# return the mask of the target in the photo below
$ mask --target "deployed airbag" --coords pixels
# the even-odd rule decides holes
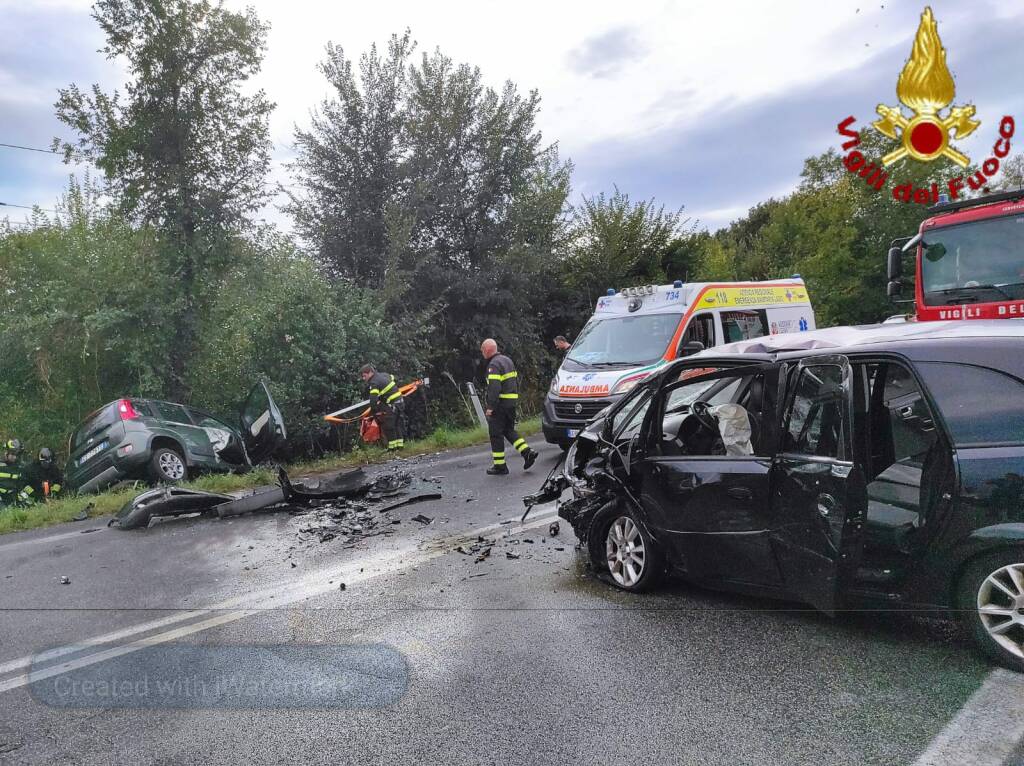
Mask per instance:
[[[720,435],[724,444],[727,455],[738,456],[744,456],[753,455],[754,450],[751,441],[752,431],[747,411],[741,405],[728,403],[720,405],[715,408],[714,413],[717,417]]]

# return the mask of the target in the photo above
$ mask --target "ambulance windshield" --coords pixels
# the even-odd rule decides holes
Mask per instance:
[[[649,363],[663,357],[682,317],[681,313],[665,313],[634,316],[625,316],[594,319],[583,329],[568,355],[568,359],[583,365],[599,366],[612,364],[635,365]]]

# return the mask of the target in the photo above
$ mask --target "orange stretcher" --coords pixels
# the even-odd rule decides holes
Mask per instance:
[[[342,425],[361,421],[370,418],[372,414],[369,404],[369,400],[364,400],[355,404],[325,415],[323,419],[328,422],[337,425]],[[417,391],[420,387],[429,385],[429,378],[414,380],[398,388],[404,397]]]

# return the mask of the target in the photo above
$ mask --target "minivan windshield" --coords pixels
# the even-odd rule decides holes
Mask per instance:
[[[1024,249],[1021,244],[1024,233],[1024,216],[1008,216],[930,230],[923,235],[921,267],[925,305],[946,305],[970,302],[991,302],[1024,298]]]
[[[633,316],[611,317],[591,320],[582,331],[566,358],[580,364],[597,366],[614,364],[635,365],[650,363],[662,357],[666,351],[669,343],[679,325],[682,316],[679,312]]]

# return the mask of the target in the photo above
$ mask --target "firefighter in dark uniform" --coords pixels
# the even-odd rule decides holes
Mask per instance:
[[[370,401],[370,408],[380,427],[387,444],[387,449],[393,451],[404,448],[404,439],[402,418],[403,410],[402,394],[397,385],[393,375],[377,371],[373,365],[367,364],[360,369],[361,377],[367,385],[367,395]]]
[[[508,441],[524,458],[524,470],[529,469],[539,456],[515,430],[516,410],[518,399],[517,371],[513,362],[509,357],[498,353],[496,341],[487,338],[481,345],[481,352],[487,362],[486,413],[492,451],[492,466],[486,471],[490,475],[507,475],[509,471],[505,461],[504,440]]]
[[[40,500],[55,499],[61,497],[63,478],[60,470],[55,462],[53,453],[51,449],[44,447],[39,452],[37,458],[25,471],[25,478],[34,491],[35,496]]]
[[[3,453],[0,457],[0,506],[7,506],[28,504],[34,500],[34,490],[24,477],[21,462],[21,453],[22,447],[19,439],[12,439],[3,444]]]

